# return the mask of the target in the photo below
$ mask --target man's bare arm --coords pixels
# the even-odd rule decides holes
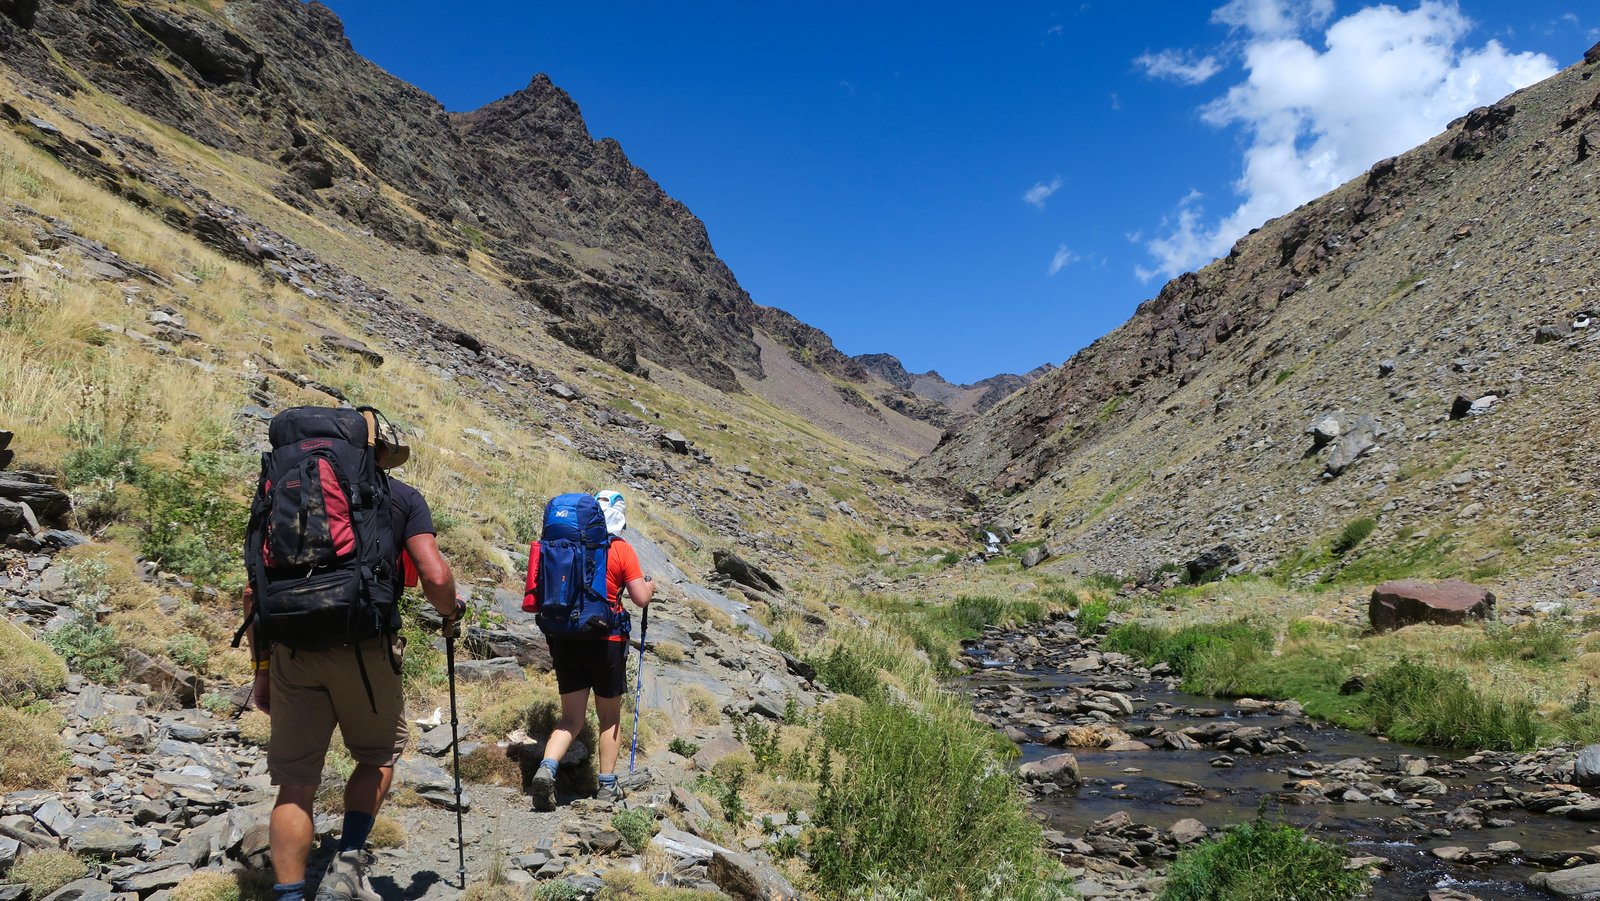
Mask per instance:
[[[417,570],[421,587],[425,596],[437,612],[446,619],[454,617],[458,611],[457,589],[451,568],[440,552],[434,534],[424,533],[406,539],[405,548]]]

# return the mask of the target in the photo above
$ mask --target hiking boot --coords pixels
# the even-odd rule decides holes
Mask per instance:
[[[360,850],[339,852],[334,856],[320,883],[314,901],[383,901],[382,896],[373,889],[367,879],[367,871],[373,856],[368,852]]]
[[[622,791],[619,783],[615,781],[600,784],[594,800],[604,803],[614,803],[620,801],[622,797]]]
[[[548,769],[541,767],[536,772],[531,780],[530,791],[532,798],[532,806],[535,811],[546,812],[554,811],[556,807],[554,776]]]

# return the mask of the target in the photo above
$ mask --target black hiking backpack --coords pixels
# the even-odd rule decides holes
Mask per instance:
[[[253,610],[238,634],[255,624],[258,645],[268,641],[295,650],[322,650],[391,634],[397,596],[399,554],[391,520],[388,478],[377,465],[377,412],[374,408],[344,409],[305,406],[288,409],[274,416],[268,432],[272,451],[263,454],[260,480],[252,504],[243,552],[254,596]]]

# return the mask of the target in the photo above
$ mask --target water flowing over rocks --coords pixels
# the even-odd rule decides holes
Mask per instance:
[[[1161,868],[1182,848],[1204,839],[1215,828],[1252,819],[1260,805],[1325,839],[1344,842],[1351,866],[1384,875],[1374,882],[1374,897],[1387,901],[1440,897],[1536,898],[1542,885],[1561,897],[1585,897],[1600,886],[1600,851],[1589,829],[1600,820],[1600,797],[1577,786],[1596,783],[1595,748],[1582,755],[1558,748],[1528,753],[1458,753],[1408,746],[1312,721],[1294,701],[1185,696],[1166,665],[1151,666],[1100,648],[1096,639],[1079,636],[1072,620],[1064,617],[1021,632],[990,628],[963,648],[969,674],[963,678],[979,717],[1022,746],[1021,783],[1048,827],[1047,839],[1055,854],[1076,873],[1084,897],[1153,898],[1159,890]]]

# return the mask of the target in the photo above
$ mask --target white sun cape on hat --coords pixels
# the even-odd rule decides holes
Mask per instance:
[[[626,510],[625,501],[621,493],[613,490],[604,490],[596,493],[595,497],[604,513],[608,532],[613,535],[619,535],[626,526]]]

